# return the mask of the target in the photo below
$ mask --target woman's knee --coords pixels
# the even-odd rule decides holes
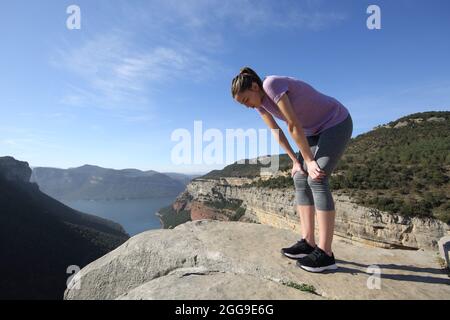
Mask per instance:
[[[297,205],[314,205],[314,199],[311,188],[309,186],[307,180],[307,176],[301,173],[297,172],[294,176],[295,192],[295,201]]]
[[[329,185],[329,181],[328,177],[318,180],[314,180],[309,177],[307,181],[313,195],[315,205],[317,210],[324,211],[330,211],[335,210],[333,197]]]
[[[294,184],[296,190],[301,190],[306,188],[310,186],[308,186],[307,178],[308,176],[304,174],[300,171],[298,171],[294,174],[293,178]]]
[[[319,191],[324,191],[322,190],[328,191],[329,189],[329,179],[327,175],[324,177],[320,179],[313,179],[308,175],[307,179],[307,183],[309,186],[313,191],[314,193],[314,190]]]

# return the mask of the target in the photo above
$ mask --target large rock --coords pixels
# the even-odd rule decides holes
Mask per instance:
[[[436,252],[376,248],[335,236],[333,247],[339,269],[335,272],[319,274],[309,273],[297,267],[295,261],[280,255],[280,248],[293,244],[299,237],[298,233],[261,224],[237,222],[225,222],[205,219],[189,222],[172,229],[152,230],[136,235],[116,249],[88,265],[79,272],[65,293],[65,299],[450,299],[450,281],[447,275],[440,270],[436,257]],[[380,286],[374,286],[373,273],[378,267],[381,273]],[[293,284],[313,286],[316,290],[300,290]]]

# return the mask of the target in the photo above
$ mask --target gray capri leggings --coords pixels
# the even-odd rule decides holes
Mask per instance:
[[[347,118],[343,121],[334,126],[327,129],[317,135],[306,137],[315,160],[321,169],[325,171],[326,175],[317,181],[313,180],[309,175],[305,175],[301,171],[297,171],[293,177],[295,188],[295,199],[297,205],[315,205],[316,210],[328,211],[335,210],[334,201],[329,186],[329,178],[350,141],[353,130],[353,122],[350,113]],[[297,158],[306,172],[309,172],[300,151]]]

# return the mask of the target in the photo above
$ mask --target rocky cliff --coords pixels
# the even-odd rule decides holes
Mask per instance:
[[[114,249],[127,240],[129,236],[119,224],[102,218],[77,211],[70,208],[41,192],[36,184],[28,182],[31,174],[31,170],[26,162],[18,161],[11,157],[1,157],[0,162],[0,254],[1,258],[0,271],[0,299],[62,299],[65,288],[69,270],[81,268],[110,251]]]
[[[16,182],[20,182],[29,183],[32,171],[27,162],[23,161],[18,161],[12,157],[8,156],[0,157],[0,169],[5,179],[11,181]]]
[[[216,204],[238,202],[241,208],[245,209],[245,214],[239,218],[239,221],[260,223],[300,233],[300,219],[295,210],[294,187],[290,188],[273,189],[253,187],[244,186],[254,180],[246,178],[235,178],[203,179],[197,178],[190,182],[185,191],[179,195],[173,205],[175,211],[190,210],[192,220],[205,219],[230,220],[237,208],[233,205],[228,208]],[[413,217],[405,217],[389,213],[355,204],[348,195],[333,192],[336,206],[336,218],[335,235],[350,239],[385,248],[420,249],[437,250],[437,240],[448,234],[449,228],[447,224],[433,218]]]
[[[152,230],[136,235],[114,250],[88,265],[76,274],[65,293],[65,299],[189,299],[299,299],[303,300],[322,299],[450,299],[450,281],[436,261],[436,254],[430,251],[416,250],[383,249],[339,238],[334,241],[334,251],[338,268],[335,272],[316,274],[307,272],[296,266],[295,261],[280,255],[280,248],[290,245],[299,239],[296,232],[254,223],[230,222],[203,219],[182,224],[172,229]]]

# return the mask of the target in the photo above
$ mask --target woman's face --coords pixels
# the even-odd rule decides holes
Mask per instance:
[[[262,102],[262,92],[256,82],[253,82],[251,88],[244,91],[240,93],[236,94],[235,99],[238,102],[244,105],[249,108],[255,108],[260,106]]]

